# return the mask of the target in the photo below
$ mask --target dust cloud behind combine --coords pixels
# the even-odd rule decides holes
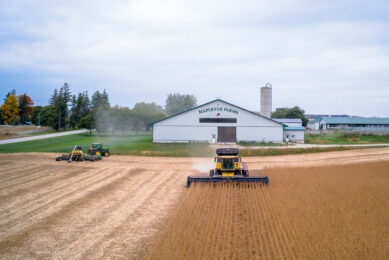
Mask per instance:
[[[214,167],[213,158],[170,158],[123,156],[113,156],[94,163],[87,162],[81,163],[54,162],[55,154],[0,154],[0,258],[14,259],[41,258],[83,259],[87,258],[120,258],[143,259],[152,243],[169,226],[169,222],[180,210],[180,205],[200,187],[196,185],[187,190],[185,186],[187,175],[208,176],[210,168]],[[302,178],[304,174],[294,171],[285,170],[283,174],[271,172],[272,168],[323,165],[344,165],[348,163],[389,161],[389,150],[381,148],[314,154],[268,157],[244,158],[253,176],[268,173],[271,181],[270,187],[260,188],[261,196],[266,199],[259,203],[268,203],[265,207],[269,209],[280,209],[286,199],[285,194],[306,198],[304,204],[291,204],[286,211],[301,211],[305,214],[312,214],[320,220],[320,216],[316,213],[305,210],[303,205],[312,205],[312,183],[318,183],[313,174],[309,179]],[[264,233],[269,241],[275,241],[273,237],[293,234],[294,230],[301,225],[301,221],[293,224],[294,219],[290,219],[292,226],[285,225],[280,234],[272,233]],[[357,186],[362,185],[362,179],[369,186],[378,178],[373,170],[357,176]],[[328,202],[322,210],[329,208],[332,215],[338,192],[333,194],[333,200]],[[249,208],[235,208],[234,219],[246,212]],[[288,187],[286,183],[291,176],[296,176],[301,182],[294,181]],[[374,202],[375,196],[372,188],[367,197]],[[266,219],[271,225],[263,228],[274,229],[277,224]],[[328,184],[325,175],[317,172],[321,180]],[[368,226],[368,222],[361,222],[363,225],[360,230],[365,230]],[[350,213],[352,224],[359,223]],[[243,189],[243,194],[250,195],[252,191]],[[360,234],[349,229],[351,225],[345,225],[352,234]],[[196,211],[207,212],[208,209],[200,208]],[[327,240],[332,238],[331,234],[325,233]],[[267,218],[278,211],[268,212]],[[349,176],[351,181],[354,175],[350,171]],[[334,221],[333,232],[338,227]],[[275,246],[286,247],[275,242]],[[204,204],[210,199],[204,197]],[[335,169],[331,174],[336,177]],[[194,228],[188,225],[188,231]],[[345,203],[348,208],[353,205]],[[204,218],[204,226],[208,223]],[[301,234],[302,240],[307,238]],[[382,184],[387,184],[387,178]],[[382,187],[377,184],[376,189]],[[325,185],[330,190],[331,186]]]

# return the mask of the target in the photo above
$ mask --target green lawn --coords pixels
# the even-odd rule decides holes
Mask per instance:
[[[194,156],[209,156],[213,155],[212,149],[206,143],[189,143],[183,144],[179,143],[161,144],[156,144],[152,143],[152,136],[150,135],[104,136],[90,136],[86,134],[80,134],[51,138],[31,141],[18,143],[0,145],[0,153],[42,152],[46,152],[65,153],[71,151],[75,145],[81,146],[84,152],[86,152],[92,143],[101,143],[109,147],[113,155],[134,155],[157,156],[189,157]]]
[[[66,153],[72,150],[75,145],[81,146],[85,153],[92,143],[101,143],[109,147],[113,155],[127,155],[150,156],[185,157],[204,157],[215,156],[214,152],[207,143],[172,143],[158,144],[152,143],[152,137],[149,132],[144,135],[106,136],[90,136],[87,133],[51,138],[25,142],[0,145],[0,153],[44,152]],[[271,149],[250,149],[249,146],[240,152],[242,156],[267,156],[293,154],[311,153],[359,149],[362,147],[337,147],[325,148]]]
[[[309,134],[305,135],[305,143],[314,144],[366,144],[385,143],[389,143],[389,136],[366,135],[352,134],[347,134],[339,132],[326,134],[316,135]]]

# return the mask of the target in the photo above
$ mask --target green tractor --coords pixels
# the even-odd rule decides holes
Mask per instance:
[[[110,156],[110,152],[108,147],[104,147],[102,144],[98,143],[93,143],[91,148],[89,148],[88,153],[88,155],[92,155],[108,157]]]

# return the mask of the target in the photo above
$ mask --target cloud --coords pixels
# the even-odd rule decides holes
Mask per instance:
[[[200,103],[219,97],[252,110],[259,110],[259,87],[270,81],[274,88],[273,103],[275,107],[299,105],[308,112],[327,113],[345,113],[367,115],[389,115],[383,107],[389,106],[389,62],[389,33],[387,29],[389,22],[388,3],[381,1],[364,2],[342,1],[164,1],[136,1],[0,1],[0,70],[7,72],[24,72],[41,76],[41,85],[59,87],[65,80],[77,90],[106,88],[110,94],[112,103],[130,107],[139,101],[155,101],[162,104],[169,92],[193,93]]]

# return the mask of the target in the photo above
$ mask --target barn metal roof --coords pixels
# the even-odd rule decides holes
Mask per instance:
[[[308,121],[308,123],[315,123],[321,121],[322,118],[318,118]]]
[[[320,121],[326,124],[358,124],[385,125],[389,125],[389,118],[375,118],[357,117],[325,117]]]
[[[302,123],[302,120],[299,118],[271,118],[274,120],[281,123]]]
[[[230,103],[220,99],[216,99],[211,101],[200,105],[187,110],[173,115],[167,117],[160,120],[154,122],[149,125],[153,125],[157,123],[165,120],[190,111],[194,110],[198,108],[212,103],[218,101],[220,101],[232,106],[236,107],[245,111],[251,113],[255,115],[269,120],[275,122],[284,126],[286,126],[286,125],[273,119],[263,116],[259,114],[246,109],[236,105]]]

